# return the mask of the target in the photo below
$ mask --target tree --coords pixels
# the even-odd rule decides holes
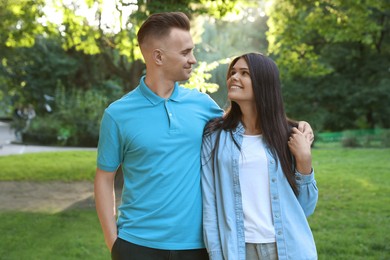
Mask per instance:
[[[13,68],[8,64],[16,64],[16,61],[31,63],[28,56],[19,55],[20,49],[24,53],[23,48],[32,48],[37,42],[44,47],[44,40],[60,43],[66,55],[76,59],[81,56],[83,60],[84,72],[77,75],[88,75],[90,82],[78,82],[77,87],[87,89],[101,85],[95,81],[114,81],[123,87],[123,92],[126,92],[137,86],[139,77],[145,69],[136,40],[136,33],[141,23],[149,14],[157,12],[174,10],[186,12],[190,17],[199,14],[208,14],[218,18],[223,16],[234,9],[238,1],[234,0],[207,1],[203,0],[193,1],[186,0],[174,1],[138,0],[138,2],[121,0],[114,1],[92,0],[76,1],[34,0],[27,1],[23,0],[16,1],[2,0],[0,4],[0,13],[3,21],[0,27],[0,51],[4,54],[0,68],[0,84],[4,84],[5,92],[0,95],[25,96],[21,90],[33,89],[31,82],[21,78],[12,78],[10,72]],[[89,68],[94,67],[92,62],[98,62],[102,70],[98,71]],[[117,17],[110,23],[105,22],[104,17]],[[44,55],[43,59],[47,59],[48,52],[38,52],[34,55]],[[113,5],[112,9],[108,10],[106,3]],[[20,70],[20,74],[29,74]],[[105,76],[99,79],[97,75]],[[66,82],[62,84],[69,86]]]
[[[267,11],[270,17],[268,22],[269,28],[268,36],[270,53],[274,56],[280,68],[285,83],[284,88],[289,111],[297,117],[308,117],[313,120],[319,129],[338,130],[349,128],[366,127],[390,127],[389,121],[385,118],[390,117],[390,110],[388,102],[383,102],[383,98],[389,98],[390,88],[389,80],[390,52],[390,32],[389,17],[390,3],[386,1],[343,1],[339,0],[331,1],[322,0],[318,1],[275,0]]]
[[[94,102],[89,102],[94,98],[100,103],[110,101],[137,86],[139,78],[145,69],[136,40],[136,33],[141,23],[149,14],[162,11],[182,11],[193,17],[204,13],[219,18],[234,10],[238,0],[207,1],[203,0],[193,1],[184,0],[178,1],[131,1],[119,0],[115,1],[91,0],[78,1],[52,0],[11,1],[3,0],[0,4],[0,13],[3,19],[0,28],[0,51],[2,56],[0,66],[0,79],[1,89],[0,98],[4,101],[31,103],[35,105],[38,116],[29,129],[36,134],[49,133],[59,136],[70,144],[74,145],[85,136],[71,136],[81,132],[85,134],[98,133],[98,116],[94,111]],[[45,110],[45,96],[57,98],[51,105],[53,111],[49,115]],[[104,17],[107,17],[107,3],[114,4],[108,14],[117,19],[108,24]],[[75,129],[77,117],[91,121]],[[204,63],[200,63],[198,76],[210,69],[210,66],[206,65],[207,70],[203,69]],[[67,100],[70,106],[63,105],[59,100]],[[70,102],[77,96],[77,103]],[[84,100],[88,100],[87,104],[80,104]],[[101,114],[104,109],[98,108]]]

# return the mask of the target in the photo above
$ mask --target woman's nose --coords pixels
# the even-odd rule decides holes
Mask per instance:
[[[232,80],[237,81],[238,79],[237,73],[236,73],[232,75],[231,78]]]

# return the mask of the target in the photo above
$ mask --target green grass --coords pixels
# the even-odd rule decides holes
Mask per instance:
[[[390,149],[314,149],[313,153],[314,157],[313,164],[316,174],[316,178],[319,191],[319,199],[315,213],[309,219],[315,238],[320,259],[390,259],[390,211]]]
[[[333,146],[328,146],[324,148],[314,148],[313,153],[313,161],[319,193],[319,200],[315,213],[309,220],[316,242],[319,259],[341,260],[358,259],[371,260],[390,259],[390,149],[344,149]],[[94,210],[68,211],[55,214],[11,212],[0,212],[0,259],[109,259],[109,254],[104,244],[103,236]],[[70,152],[48,153],[0,157],[0,180],[92,180],[94,174],[96,152]],[[11,161],[16,166],[8,165]],[[3,172],[3,166],[8,170]],[[28,160],[28,167],[24,166]]]
[[[0,181],[11,181],[9,180],[20,181],[26,180],[33,181],[48,181],[52,180],[63,181],[71,181],[88,180],[92,181],[95,175],[96,165],[96,151],[65,151],[61,152],[56,152],[34,153],[18,155],[0,156]]]
[[[104,243],[99,223],[95,211],[90,210],[86,211],[81,210],[77,211],[64,212],[56,214],[6,212],[0,212],[0,228],[1,232],[0,241],[0,259],[5,260],[15,260],[72,259],[92,259],[97,260],[102,259],[110,259],[110,255]]]

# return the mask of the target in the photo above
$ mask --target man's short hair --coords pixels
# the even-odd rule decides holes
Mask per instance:
[[[188,31],[190,30],[190,22],[188,17],[184,13],[180,12],[166,12],[160,13],[152,14],[141,26],[137,34],[138,41],[139,45],[142,45],[148,37],[159,38],[163,37],[168,36],[172,28],[176,28]]]

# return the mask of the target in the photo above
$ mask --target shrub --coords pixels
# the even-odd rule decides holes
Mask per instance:
[[[344,133],[343,131],[343,136],[341,140],[342,146],[345,147],[359,147],[360,145],[356,136],[352,131],[345,131]]]
[[[24,136],[29,142],[54,145],[81,146],[92,147],[96,147],[98,139],[100,121],[104,110],[108,103],[106,96],[95,90],[89,90],[85,91],[76,89],[65,91],[64,87],[59,85],[56,91],[54,108],[52,114],[39,115],[33,120],[31,126]]]
[[[384,129],[381,134],[381,143],[383,147],[390,147],[390,129]]]

